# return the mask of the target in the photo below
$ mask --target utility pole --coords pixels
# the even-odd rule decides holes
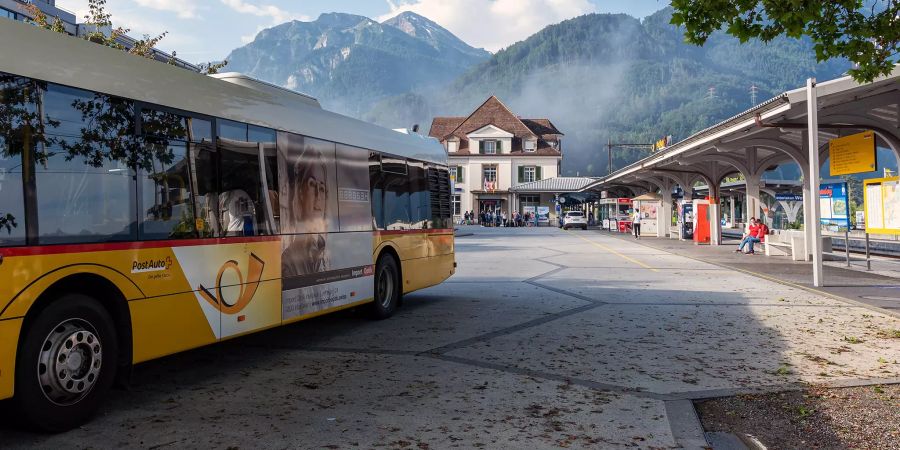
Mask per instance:
[[[612,148],[629,149],[653,149],[654,144],[646,144],[624,143],[612,143],[610,138],[607,143],[608,157],[608,172],[607,176],[611,175],[613,162],[612,155]]]
[[[716,93],[716,89],[713,85],[708,88],[707,95],[707,100],[712,100],[716,98],[717,97]]]
[[[751,84],[750,91],[751,100],[752,106],[756,106],[757,104],[757,98],[758,88],[755,84]]]

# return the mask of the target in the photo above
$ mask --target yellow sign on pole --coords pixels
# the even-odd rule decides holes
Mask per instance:
[[[872,179],[864,180],[864,203],[866,232],[872,234],[900,234],[900,177]]]
[[[831,140],[829,144],[830,168],[831,176],[845,175],[876,171],[875,134],[872,130]]]

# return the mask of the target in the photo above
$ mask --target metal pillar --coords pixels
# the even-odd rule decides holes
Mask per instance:
[[[819,225],[821,212],[818,197],[820,185],[820,175],[818,135],[817,99],[816,82],[815,78],[808,78],[807,83],[808,134],[809,182],[810,201],[811,223],[812,227],[810,247],[812,255],[813,269],[813,286],[818,287],[823,286],[823,260],[821,244],[821,230]]]

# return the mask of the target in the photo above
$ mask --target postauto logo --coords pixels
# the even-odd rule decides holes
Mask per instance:
[[[214,293],[203,285],[199,284],[199,293],[203,298],[222,313],[232,315],[240,313],[251,301],[256,292],[261,279],[265,262],[251,252],[249,260],[248,275],[246,282],[237,262],[233,260],[226,261],[218,271]],[[237,299],[227,299],[222,292],[222,277],[228,269],[234,271],[238,277],[240,290]]]

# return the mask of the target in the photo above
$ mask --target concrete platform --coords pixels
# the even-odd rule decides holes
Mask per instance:
[[[407,295],[398,315],[386,321],[371,321],[354,311],[338,313],[136,366],[132,389],[115,391],[96,419],[82,428],[58,435],[38,435],[15,429],[0,419],[0,445],[4,448],[347,448],[497,448],[703,448],[708,445],[691,400],[746,393],[790,390],[809,383],[832,385],[900,383],[900,341],[886,332],[900,328],[900,319],[802,286],[761,278],[727,265],[761,271],[762,257],[743,256],[716,249],[648,239],[637,242],[592,231],[563,231],[555,228],[517,229],[467,227],[457,242],[458,273],[442,285]],[[805,266],[788,264],[783,271],[800,280]]]

